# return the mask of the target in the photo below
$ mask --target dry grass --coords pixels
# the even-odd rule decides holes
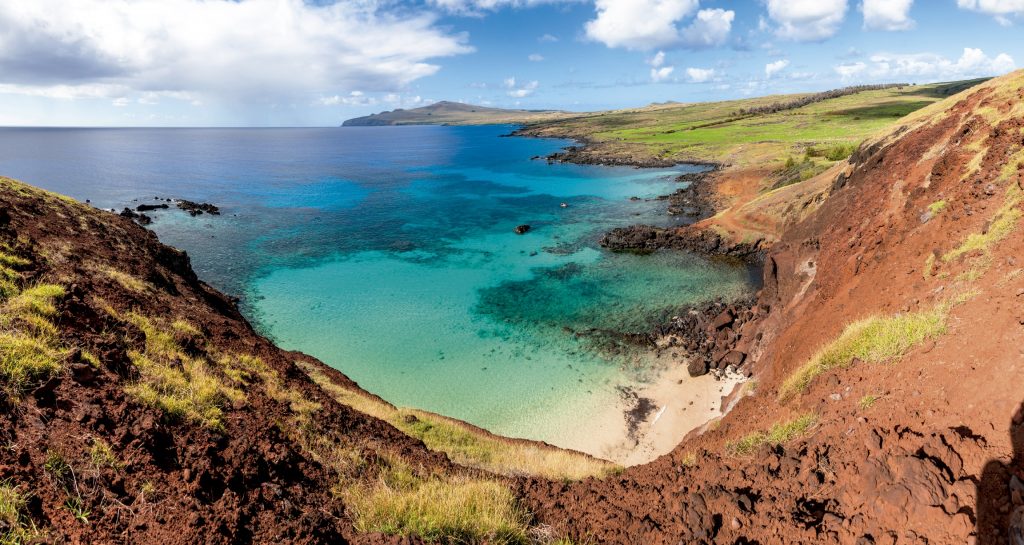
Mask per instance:
[[[128,315],[128,320],[144,332],[146,338],[144,351],[129,351],[129,357],[140,373],[140,380],[126,388],[127,392],[147,404],[157,407],[173,418],[179,418],[197,422],[215,429],[223,429],[222,413],[224,407],[231,403],[244,400],[245,396],[240,390],[228,386],[217,374],[205,358],[189,356],[175,339],[174,328],[165,329],[142,315],[134,313]]]
[[[994,245],[1006,238],[1014,231],[1022,214],[1019,206],[1024,200],[1024,192],[1015,184],[1009,184],[1003,205],[998,209],[986,231],[979,233],[973,233],[956,248],[942,256],[943,262],[950,262],[966,254],[974,252],[989,253]]]
[[[57,311],[54,301],[65,294],[63,287],[44,283],[24,290],[13,284],[4,301],[0,306],[0,383],[10,397],[17,399],[32,385],[46,380],[60,372],[68,351],[61,344],[57,330],[51,320]]]
[[[764,445],[770,445],[785,444],[806,435],[817,422],[818,418],[816,414],[806,413],[792,420],[776,423],[766,432],[753,432],[736,441],[730,442],[726,445],[727,452],[734,456],[748,456],[754,454]]]
[[[361,412],[388,422],[405,433],[423,441],[430,450],[446,453],[452,461],[464,466],[477,468],[504,475],[532,475],[561,480],[576,480],[592,476],[606,476],[622,469],[617,465],[576,452],[524,442],[518,442],[491,435],[456,421],[423,411],[397,408],[367,393],[341,387],[311,366],[299,364],[313,380],[339,402]]]
[[[417,535],[428,541],[465,544],[475,543],[504,544],[528,543],[527,535],[528,513],[520,507],[508,486],[493,480],[449,475],[421,474],[396,457],[388,457],[386,466],[382,467],[375,479],[350,485],[342,489],[341,495],[348,510],[352,515],[357,530],[363,532],[380,532],[393,535]]]
[[[136,277],[110,266],[105,265],[99,267],[99,271],[106,276],[128,291],[139,293],[144,293],[150,290],[151,286],[146,282]]]
[[[884,362],[900,357],[912,348],[930,338],[936,337],[944,332],[949,305],[941,305],[933,310],[889,316],[874,316],[849,324],[840,336],[822,349],[784,381],[779,394],[779,399],[784,401],[806,390],[814,379],[830,370],[849,366],[856,360],[867,362]]]
[[[20,545],[41,542],[43,535],[36,527],[34,523],[26,514],[27,498],[10,480],[0,481],[0,545]]]

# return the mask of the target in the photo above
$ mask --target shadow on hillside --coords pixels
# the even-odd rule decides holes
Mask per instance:
[[[1010,436],[1013,448],[1013,455],[1008,466],[998,459],[992,459],[985,466],[976,487],[977,545],[1024,545],[1024,483],[1024,402],[1012,416],[1010,427]]]

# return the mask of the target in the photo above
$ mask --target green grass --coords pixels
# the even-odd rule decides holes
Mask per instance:
[[[576,480],[591,476],[604,476],[613,474],[620,469],[617,465],[576,452],[524,442],[515,442],[469,427],[462,423],[423,411],[397,408],[367,393],[338,386],[315,368],[301,363],[299,364],[316,383],[339,402],[354,409],[385,421],[407,434],[423,441],[429,449],[447,454],[451,460],[461,465],[477,468],[508,476],[531,475],[560,480]]]
[[[940,200],[932,203],[928,205],[928,209],[932,216],[936,216],[940,214],[944,210],[947,208],[948,204],[947,200]]]
[[[379,532],[392,535],[417,535],[428,541],[464,544],[527,544],[528,513],[520,507],[508,486],[493,480],[460,476],[420,475],[405,463],[390,456],[374,482],[352,484],[343,490],[342,497],[347,509],[352,515],[357,530],[361,532]]]
[[[749,456],[755,453],[764,445],[770,445],[785,444],[806,435],[817,422],[818,416],[812,413],[806,413],[792,420],[776,423],[766,432],[754,432],[726,445],[727,452],[734,456]]]
[[[44,535],[38,530],[26,513],[27,497],[9,480],[0,481],[0,545],[23,545],[40,542]]]
[[[949,262],[955,260],[964,255],[974,252],[988,253],[995,244],[1008,237],[1016,228],[1019,220],[1023,214],[1019,207],[1024,200],[1024,192],[1015,184],[1009,184],[1002,206],[998,209],[986,231],[982,233],[973,233],[957,247],[942,256],[943,262]]]
[[[738,159],[732,156],[738,145],[755,144],[771,144],[778,158],[808,144],[823,152],[821,156],[833,161],[845,159],[853,152],[860,141],[891,125],[899,118],[940,100],[941,96],[929,96],[920,92],[925,86],[866,91],[824,101],[790,111],[750,116],[737,116],[736,111],[778,101],[781,97],[771,97],[616,113],[554,123],[569,127],[602,140],[645,144],[673,154],[681,154],[707,160]]]
[[[184,351],[175,339],[173,328],[161,328],[154,321],[133,312],[127,319],[144,332],[146,338],[144,351],[134,350],[129,352],[129,358],[139,371],[140,379],[125,390],[142,402],[158,408],[174,419],[182,419],[199,423],[214,429],[223,429],[223,409],[233,402],[244,400],[245,396],[241,391],[230,386],[223,381],[205,358],[191,356]]]
[[[100,438],[95,438],[89,452],[90,461],[95,468],[103,468],[120,469],[121,464],[117,457],[108,443]]]
[[[10,397],[17,399],[31,386],[45,381],[59,373],[68,351],[61,345],[56,328],[50,319],[57,313],[54,301],[65,294],[63,287],[50,284],[40,284],[21,291],[17,285],[12,284],[4,302],[0,306],[0,383]]]
[[[861,410],[867,410],[871,408],[881,397],[880,395],[869,394],[864,396],[859,400],[858,405]]]
[[[833,369],[847,367],[857,360],[868,362],[882,362],[898,358],[915,346],[930,338],[936,337],[945,331],[949,305],[941,305],[933,310],[889,316],[874,316],[849,324],[837,339],[827,345],[783,382],[779,395],[779,400],[786,400],[806,390],[815,378]]]

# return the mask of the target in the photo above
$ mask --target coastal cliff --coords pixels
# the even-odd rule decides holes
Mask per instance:
[[[254,331],[229,299],[195,277],[186,254],[158,243],[155,236],[128,219],[7,179],[0,179],[0,367],[3,412],[0,418],[0,532],[5,542],[216,543],[827,543],[1001,543],[1008,520],[1024,502],[1021,401],[1024,334],[1024,243],[1019,230],[1024,200],[1024,71],[976,86],[903,118],[809,179],[772,191],[767,201],[788,210],[771,243],[756,247],[764,264],[764,286],[750,310],[710,328],[731,338],[753,378],[723,400],[729,414],[697,431],[655,462],[624,469],[587,456],[537,443],[502,438],[437,415],[395,408],[313,358],[281,350]]]

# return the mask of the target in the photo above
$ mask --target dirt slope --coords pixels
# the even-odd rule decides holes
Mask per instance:
[[[354,449],[369,459],[391,453],[419,466],[449,470],[448,460],[386,424],[338,404],[307,379],[294,362],[301,359],[313,365],[323,365],[302,355],[284,352],[254,332],[228,299],[197,279],[185,254],[158,243],[155,236],[126,219],[0,178],[0,281],[0,304],[0,374],[4,380],[0,392],[0,533],[7,543],[335,543],[380,541],[380,536],[356,534],[342,502],[331,493],[339,478],[321,457],[333,446]],[[241,354],[253,358],[236,382],[212,372],[223,388],[199,417],[168,418],[169,410],[130,392],[135,385],[156,384],[167,402],[175,380],[190,380],[188,395],[177,399],[184,407],[210,386],[204,373]],[[51,372],[37,370],[18,384],[15,365],[44,354],[28,343],[44,342],[58,367]],[[156,362],[160,348],[151,345],[157,339],[180,347],[168,369],[141,367],[140,353]],[[43,286],[55,286],[64,292],[49,303],[28,299]],[[337,372],[334,381],[355,386]],[[11,285],[22,287],[20,296],[6,290]],[[26,300],[35,311],[18,309]],[[217,362],[202,370],[198,361]]]
[[[1019,406],[1024,397],[1024,245],[1019,226],[1024,189],[1024,71],[988,82],[911,116],[894,131],[865,143],[836,178],[828,200],[784,234],[768,255],[760,304],[768,317],[747,326],[740,341],[755,359],[756,387],[746,387],[731,414],[654,463],[630,469],[617,478],[569,484],[531,481],[523,489],[539,519],[576,538],[604,543],[1004,543],[1006,518],[1024,499],[1024,485],[1012,491],[1010,473],[1024,475]],[[847,329],[848,324],[871,317],[878,319]],[[804,367],[803,381],[791,378]]]

